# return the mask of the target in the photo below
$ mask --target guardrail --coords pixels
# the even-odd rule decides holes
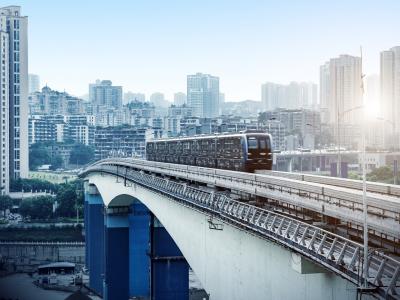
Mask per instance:
[[[248,193],[274,200],[280,203],[287,203],[321,213],[332,217],[362,225],[362,214],[363,206],[361,191],[314,183],[306,182],[289,178],[281,178],[273,176],[199,167],[141,160],[114,159],[99,161],[96,165],[116,165],[130,167],[144,170],[173,177],[177,177],[215,185],[230,189]],[[400,236],[400,197],[381,195],[369,192],[367,196],[369,223],[369,228],[399,240]]]
[[[256,173],[263,174],[278,177],[288,178],[302,181],[336,186],[359,190],[361,191],[363,188],[363,184],[361,180],[358,180],[325,176],[306,174],[285,172],[277,171],[261,170]],[[367,181],[366,188],[367,186],[367,192],[397,196],[400,196],[400,185],[387,184]]]
[[[296,251],[320,264],[357,285],[363,281],[363,250],[362,245],[314,226],[286,216],[231,199],[225,195],[198,189],[188,186],[184,183],[180,183],[153,175],[146,174],[142,171],[137,171],[125,166],[95,165],[84,171],[80,176],[85,176],[92,172],[108,173],[112,175],[118,176],[187,205],[193,206],[235,225],[257,233],[265,238],[269,239]],[[387,299],[399,299],[400,285],[400,262],[378,251],[373,251],[369,253],[368,268],[368,282],[371,287],[375,288],[375,292]]]
[[[14,241],[0,241],[0,246],[4,245],[23,246],[83,246],[81,247],[85,246],[85,242],[45,242],[25,241],[20,242]]]

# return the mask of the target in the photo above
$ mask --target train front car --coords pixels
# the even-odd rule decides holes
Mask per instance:
[[[272,156],[272,145],[271,136],[266,133],[246,133],[245,136],[246,137],[244,146],[246,150],[245,151],[245,172],[255,172],[255,170],[271,170],[273,161]]]

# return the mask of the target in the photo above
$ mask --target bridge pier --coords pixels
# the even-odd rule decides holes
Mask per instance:
[[[189,297],[189,266],[178,247],[161,223],[153,216],[152,220],[151,237],[152,235],[151,252],[151,299],[174,300],[187,300]]]
[[[129,256],[130,280],[129,289],[130,287],[130,295],[139,298],[146,299],[150,297],[150,259],[149,255],[150,251],[150,228],[151,216],[147,207],[140,202],[136,200],[131,206],[132,211],[129,216]]]
[[[175,242],[158,220],[154,217],[146,206],[139,201],[130,199],[134,203],[123,206],[104,206],[103,199],[94,185],[88,185],[85,189],[85,219],[86,249],[86,264],[89,270],[89,286],[106,300],[145,299],[187,300],[189,296],[189,266]]]
[[[103,298],[106,300],[120,300],[129,298],[129,224],[128,215],[115,215],[107,213],[106,217],[105,236],[105,273]]]
[[[89,270],[89,285],[93,290],[102,295],[103,293],[104,260],[104,206],[102,198],[95,185],[88,185],[85,189],[85,201],[84,205],[85,213],[85,229],[86,251],[86,258],[85,256],[86,265]]]

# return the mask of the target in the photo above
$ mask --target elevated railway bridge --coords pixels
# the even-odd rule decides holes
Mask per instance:
[[[119,215],[129,211],[137,199],[163,224],[187,262],[197,275],[212,299],[262,299],[270,297],[290,298],[286,287],[273,287],[263,292],[264,287],[254,292],[251,287],[279,280],[279,276],[268,274],[276,272],[262,265],[263,257],[258,257],[258,261],[251,256],[258,253],[253,246],[262,241],[258,248],[263,248],[265,255],[277,255],[276,250],[264,249],[265,244],[269,247],[281,247],[293,255],[298,255],[302,266],[311,265],[336,276],[351,284],[350,294],[359,293],[357,289],[363,280],[362,215],[362,185],[359,181],[310,175],[268,171],[262,171],[256,174],[133,159],[107,159],[90,166],[81,173],[81,177],[85,178],[87,194],[93,186],[102,199],[105,215],[105,226],[110,223],[106,216]],[[367,187],[368,219],[370,246],[368,265],[368,292],[375,297],[386,299],[400,299],[400,186],[368,182]],[[214,237],[213,233],[197,234],[195,221],[198,214],[203,217],[201,224],[205,223],[210,231],[220,231],[239,230],[226,237],[225,245],[216,246],[225,236],[219,237],[213,246],[201,244],[201,247],[193,247],[198,239],[205,243]],[[142,293],[143,298],[152,297],[157,293],[151,286],[155,286],[152,276]],[[331,279],[332,300],[351,296],[336,294],[338,286],[345,284]],[[113,299],[111,289],[113,284],[104,279],[103,292],[109,299]],[[140,288],[129,282],[127,296],[138,296]],[[234,284],[242,285],[250,295],[234,292]],[[238,239],[243,242],[228,250],[221,250]],[[105,278],[112,268],[105,257]],[[234,276],[221,275],[221,268],[227,272],[237,270]],[[243,245],[244,235],[251,235],[252,240]],[[292,277],[293,284],[303,279]],[[313,291],[315,300],[319,298],[318,291]],[[132,274],[135,267],[131,265],[128,274]],[[88,239],[89,251],[94,251]],[[306,295],[304,299],[314,298]],[[301,274],[308,273],[300,269]],[[257,278],[264,275],[264,279]]]

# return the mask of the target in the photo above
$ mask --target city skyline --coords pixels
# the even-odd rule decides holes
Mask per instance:
[[[173,100],[173,93],[185,91],[186,75],[201,72],[221,77],[221,89],[226,95],[227,101],[249,99],[260,100],[260,85],[268,81],[284,84],[294,81],[319,81],[319,66],[332,57],[346,54],[358,56],[360,44],[364,49],[364,70],[367,75],[379,72],[379,58],[380,52],[400,44],[395,31],[400,23],[395,12],[399,11],[400,3],[391,0],[366,6],[360,1],[337,1],[328,5],[315,2],[304,4],[286,2],[277,4],[265,3],[252,3],[234,4],[223,1],[217,3],[207,2],[201,8],[189,3],[175,1],[167,4],[157,1],[146,3],[126,3],[122,1],[112,6],[92,1],[79,4],[79,9],[75,9],[74,1],[55,4],[47,0],[40,6],[22,0],[3,4],[23,5],[25,15],[30,16],[30,51],[29,72],[40,75],[43,86],[47,84],[58,90],[68,90],[72,95],[81,96],[87,93],[87,84],[99,78],[108,78],[128,91],[150,94],[159,91],[165,94],[166,99]],[[193,22],[194,16],[198,16],[207,11],[207,22]],[[111,25],[102,20],[108,15],[121,15]],[[73,13],[75,22],[69,21]],[[89,13],[91,23],[86,22]],[[142,17],[150,14],[152,18]],[[107,44],[103,39],[107,35]],[[339,15],[341,22],[336,22]]]

